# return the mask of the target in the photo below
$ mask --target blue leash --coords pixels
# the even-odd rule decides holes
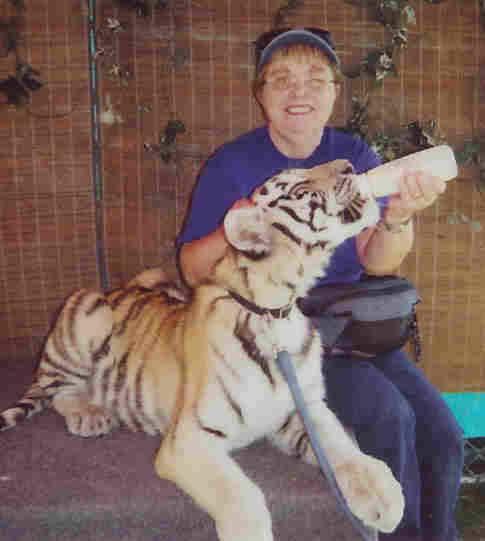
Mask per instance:
[[[288,384],[296,406],[301,417],[321,469],[334,493],[345,514],[365,541],[374,541],[375,537],[371,532],[350,510],[337,483],[335,476],[322,448],[314,429],[314,426],[305,403],[301,389],[298,383],[291,359],[290,355],[287,351],[283,350],[278,352],[276,360],[283,375]]]

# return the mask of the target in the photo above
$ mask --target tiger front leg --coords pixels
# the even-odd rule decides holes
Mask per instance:
[[[224,440],[219,436],[207,433],[195,426],[182,426],[178,424],[176,434],[169,433],[165,438],[156,458],[155,467],[158,475],[175,483],[190,496],[202,508],[214,519],[219,541],[273,541],[271,518],[262,492],[245,474],[234,460],[227,453]]]
[[[368,526],[387,533],[392,532],[402,519],[404,508],[404,499],[401,487],[385,463],[361,452],[339,421],[322,400],[316,400],[307,404],[319,441],[333,469],[339,487],[351,511]],[[278,432],[272,438],[274,443],[285,452],[295,455],[312,464],[318,465],[316,457],[298,412],[294,412]]]

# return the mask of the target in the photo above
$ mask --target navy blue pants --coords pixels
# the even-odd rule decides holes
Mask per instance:
[[[455,510],[463,464],[463,433],[453,415],[435,387],[430,384],[420,370],[402,351],[397,350],[371,359],[353,358],[336,355],[325,360],[324,365],[329,406],[338,416],[345,425],[352,427],[362,451],[386,462],[402,485],[406,503],[403,520],[393,534],[380,534],[379,539],[388,540],[456,541]]]

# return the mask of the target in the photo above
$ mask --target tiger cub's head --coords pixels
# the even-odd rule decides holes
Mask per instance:
[[[254,191],[251,198],[255,206],[235,209],[228,212],[225,218],[224,225],[227,239],[246,261],[252,260],[251,269],[270,272],[274,281],[289,279],[288,274],[293,266],[301,274],[309,275],[301,269],[307,269],[315,274],[312,279],[322,275],[334,248],[348,238],[360,233],[364,228],[375,225],[379,218],[379,208],[374,198],[360,188],[358,179],[351,164],[346,160],[337,160],[311,169],[300,169],[286,170],[269,179]]]

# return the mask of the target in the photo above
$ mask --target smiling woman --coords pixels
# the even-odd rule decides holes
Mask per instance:
[[[283,32],[275,35],[271,32],[260,37],[256,45],[257,61],[256,75],[253,87],[255,97],[261,106],[268,124],[268,128],[273,142],[282,153],[292,158],[307,158],[320,143],[324,129],[332,113],[339,89],[342,76],[338,68],[339,63],[329,32],[313,29],[303,29]]]
[[[301,45],[301,50],[291,57],[281,54],[275,53],[275,57],[265,71],[263,84],[258,89],[256,97],[266,116],[271,137],[277,148],[289,157],[298,158],[307,158],[321,141],[323,131],[332,113],[339,89],[334,70],[323,53],[315,55],[309,46]]]
[[[379,165],[379,159],[364,142],[328,126],[340,87],[339,60],[329,32],[312,28],[274,30],[257,40],[253,92],[263,111],[266,124],[222,146],[207,162],[200,173],[184,228],[178,239],[180,267],[187,282],[192,286],[211,279],[215,267],[229,248],[222,218],[228,209],[252,204],[248,197],[267,179],[286,169],[307,169],[339,159],[348,160],[358,175]],[[463,459],[462,433],[448,407],[439,394],[399,349],[382,356],[359,358],[332,355],[323,359],[329,404],[354,431],[363,451],[386,462],[401,482],[406,502],[404,518],[394,533],[388,535],[385,539],[408,540],[456,541],[454,513]],[[381,201],[381,219],[377,227],[370,227],[343,242],[335,251],[324,276],[317,281],[317,285],[358,282],[363,274],[389,274],[397,268],[411,249],[414,237],[412,218],[415,212],[432,204],[445,188],[445,182],[424,171],[405,172],[400,176],[398,192]],[[421,499],[421,483],[427,486],[425,502]]]

